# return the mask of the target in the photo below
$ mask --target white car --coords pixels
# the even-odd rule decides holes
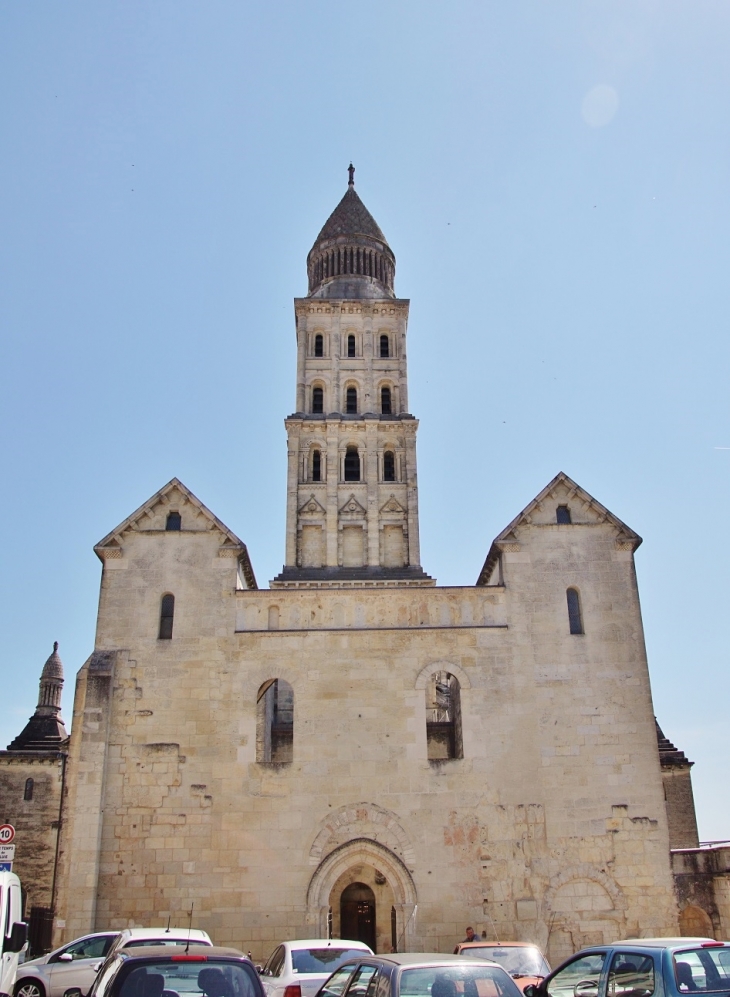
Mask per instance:
[[[169,945],[176,946],[184,946],[190,944],[212,946],[212,941],[208,933],[200,929],[184,928],[157,927],[159,928],[128,928],[121,931],[108,950],[106,958],[110,959],[118,950],[132,947],[157,946]]]
[[[62,997],[66,989],[77,988],[84,994],[88,993],[95,979],[97,971],[118,935],[118,931],[108,931],[83,936],[41,957],[27,961],[19,966],[13,991],[14,997]]]
[[[274,950],[261,971],[261,980],[267,997],[313,997],[335,969],[349,959],[361,957],[363,953],[372,955],[372,950],[362,942],[338,939],[311,939],[284,942]]]

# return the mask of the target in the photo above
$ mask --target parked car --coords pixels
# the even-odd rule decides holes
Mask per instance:
[[[98,969],[119,933],[115,930],[85,935],[38,958],[27,961],[18,967],[17,979],[13,991],[14,997],[61,997],[68,988],[77,987],[84,993],[88,992],[94,981]]]
[[[119,949],[108,958],[99,972],[89,997],[186,997],[264,997],[262,986],[251,961],[237,950],[206,945],[172,946],[168,944],[162,946],[129,947]],[[66,997],[79,997],[78,990],[66,991]]]
[[[338,939],[310,939],[284,942],[273,951],[260,972],[266,997],[313,997],[334,970],[345,961],[364,954],[372,954],[372,950],[362,942]]]
[[[726,997],[730,991],[730,943],[704,938],[648,938],[627,940],[583,949],[562,964],[539,984],[525,988],[525,997],[659,997],[683,997],[690,993],[712,994],[723,993]]]
[[[332,974],[318,993],[318,997],[522,997],[521,992],[507,972],[498,964],[462,956],[420,953],[407,953],[382,956],[363,956],[358,959],[350,959]]]
[[[504,968],[516,981],[521,990],[531,984],[537,984],[550,973],[550,967],[545,957],[536,945],[526,942],[511,942],[497,943],[481,941],[459,943],[454,950],[455,954],[496,962]]]
[[[133,947],[156,946],[170,945],[179,947],[188,944],[212,946],[212,941],[206,931],[198,929],[186,928],[173,928],[169,927],[145,928],[138,927],[124,929],[119,933],[107,952],[106,959],[111,958],[118,950]]]

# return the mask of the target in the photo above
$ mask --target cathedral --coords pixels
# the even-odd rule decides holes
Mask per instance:
[[[341,936],[368,941],[376,951],[450,951],[469,923],[485,938],[534,940],[556,961],[582,946],[629,936],[728,931],[730,905],[692,865],[698,844],[688,761],[655,724],[634,561],[641,537],[565,474],[560,472],[494,539],[474,584],[440,588],[420,563],[416,421],[408,402],[408,300],[395,296],[395,253],[357,193],[351,167],[348,188],[316,239],[307,259],[308,293],[294,302],[297,351],[295,411],[287,417],[286,563],[267,588],[259,588],[245,544],[177,478],[168,483],[95,545],[102,569],[95,648],[77,675],[71,738],[60,721],[61,664],[52,656],[42,676],[38,718],[0,755],[1,819],[19,822],[21,784],[42,771],[49,818],[27,817],[48,855],[47,867],[26,873],[32,901],[51,918],[55,943],[106,928],[187,922],[188,911],[218,944],[235,945],[262,959],[284,938]]]

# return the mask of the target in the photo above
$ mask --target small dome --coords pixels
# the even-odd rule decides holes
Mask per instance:
[[[395,257],[378,225],[354,189],[354,167],[350,165],[350,180],[347,191],[321,230],[307,258],[309,285],[308,296],[331,298],[394,298]]]
[[[42,671],[41,682],[45,680],[58,680],[63,681],[63,667],[62,662],[58,653],[58,642],[54,642],[53,651],[45,663]]]

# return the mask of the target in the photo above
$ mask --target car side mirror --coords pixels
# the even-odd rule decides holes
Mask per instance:
[[[524,987],[523,993],[523,997],[537,997],[538,993],[538,987],[533,984],[529,984]]]
[[[6,940],[5,949],[10,952],[17,953],[21,951],[26,943],[27,939],[27,924],[24,922],[15,922],[12,927],[10,935]]]
[[[67,962],[73,962],[73,955],[68,952],[62,952],[58,957],[58,961]]]
[[[70,988],[65,991],[63,997],[83,997],[81,990],[77,987],[73,987],[75,988]]]
[[[263,966],[259,965],[256,965],[255,968],[258,974],[261,975],[263,972]]]

